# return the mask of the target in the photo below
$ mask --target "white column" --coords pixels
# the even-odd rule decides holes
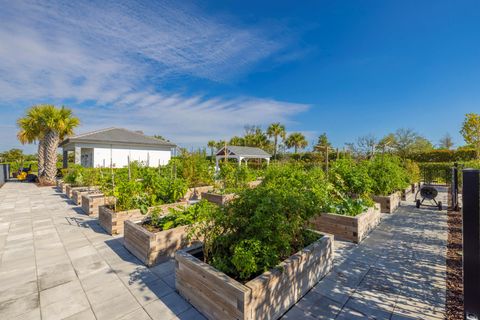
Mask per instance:
[[[81,163],[81,148],[79,147],[75,147],[74,154],[75,152],[74,157],[74,162],[76,165],[80,165]]]

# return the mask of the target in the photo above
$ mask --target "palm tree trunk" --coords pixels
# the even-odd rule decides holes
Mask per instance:
[[[44,145],[44,140],[42,139],[41,138],[38,142],[38,149],[37,153],[38,161],[38,174],[39,178],[43,173],[44,169],[45,158]]]
[[[58,133],[54,131],[49,131],[45,137],[45,156],[44,171],[42,175],[42,183],[51,184],[55,183],[55,178],[57,171],[56,165],[57,161],[57,153],[58,145],[60,141],[60,138]]]
[[[297,154],[297,150],[298,146],[296,144],[294,147],[294,153]]]
[[[275,134],[274,139],[274,159],[276,159],[277,151],[277,137]]]

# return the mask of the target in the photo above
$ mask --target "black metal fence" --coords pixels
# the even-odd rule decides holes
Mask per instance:
[[[480,319],[480,170],[476,169],[463,169],[463,201],[462,205],[463,221],[463,273],[464,295],[464,305],[465,319],[473,320],[474,319]]]

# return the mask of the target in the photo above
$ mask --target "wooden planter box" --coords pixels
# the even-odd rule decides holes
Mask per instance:
[[[225,194],[207,193],[202,193],[201,198],[213,203],[220,205],[223,205],[228,202],[232,200],[236,197],[236,194],[233,193],[229,194]]]
[[[418,190],[419,189],[418,184],[410,184],[412,185],[408,187],[404,190],[402,192],[401,200],[404,201],[414,201],[416,193]]]
[[[200,199],[203,193],[207,193],[213,191],[214,187],[212,186],[203,186],[201,187],[189,188],[187,191],[187,192],[183,198],[186,201],[190,199],[194,194],[195,191],[199,197]]]
[[[96,194],[100,194],[97,188],[98,187],[84,187],[81,189],[76,189],[72,191],[72,199],[76,204],[77,205],[81,206],[82,204],[82,199],[83,195]]]
[[[130,221],[139,222],[143,220],[154,207],[149,208],[148,212],[145,215],[141,213],[140,209],[136,209],[124,211],[115,212],[104,205],[99,207],[99,220],[100,224],[105,231],[112,235],[124,233],[124,222],[128,220]],[[174,208],[182,206],[186,206],[189,204],[186,202],[176,202],[178,203],[166,204],[158,206],[164,214],[167,214],[169,208]]]
[[[68,198],[72,199],[73,197],[73,192],[79,190],[83,190],[87,188],[83,186],[76,187],[70,186],[72,185],[67,185],[66,188],[65,194],[66,194]]]
[[[380,223],[381,219],[380,204],[375,204],[374,207],[370,207],[364,212],[356,216],[350,216],[331,213],[323,213],[311,219],[312,228],[321,232],[332,234],[338,239],[350,241],[357,243],[359,243]]]
[[[147,230],[139,223],[127,220],[124,223],[124,246],[134,255],[146,265],[150,267],[174,257],[175,252],[191,244],[191,243],[187,238],[187,230],[188,226],[182,226],[175,228],[154,233]]]
[[[99,207],[109,203],[113,201],[113,197],[105,197],[103,193],[94,193],[90,194],[84,194],[81,196],[82,200],[81,201],[81,207],[84,212],[88,215],[98,215],[99,211]]]
[[[331,270],[334,250],[333,243],[333,236],[325,235],[317,241],[280,263],[278,267],[266,272],[244,284],[233,279],[191,255],[201,251],[201,245],[195,245],[186,249],[180,250],[175,253],[176,265],[176,290],[208,319],[240,319],[244,320],[267,319],[278,319],[316,284],[322,278]]]
[[[395,192],[387,196],[371,196],[375,203],[376,202],[380,204],[382,214],[383,213],[392,213],[400,206],[401,194],[400,192]]]
[[[256,181],[252,181],[248,182],[248,187],[251,188],[255,188],[262,183],[263,180],[254,180]]]
[[[62,193],[66,193],[66,189],[68,185],[69,186],[70,185],[62,181],[59,186],[59,190],[60,189]]]

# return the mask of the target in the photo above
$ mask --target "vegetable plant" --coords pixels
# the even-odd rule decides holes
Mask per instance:
[[[204,255],[205,261],[221,271],[241,281],[247,281],[257,275],[275,266],[281,261],[316,240],[318,236],[305,229],[306,223],[311,217],[318,213],[319,208],[324,206],[328,198],[327,182],[321,169],[314,169],[308,172],[296,165],[278,166],[272,165],[266,171],[263,183],[253,190],[248,188],[241,191],[238,198],[224,207],[217,207],[208,212],[204,220],[191,227],[191,234],[204,239]]]

